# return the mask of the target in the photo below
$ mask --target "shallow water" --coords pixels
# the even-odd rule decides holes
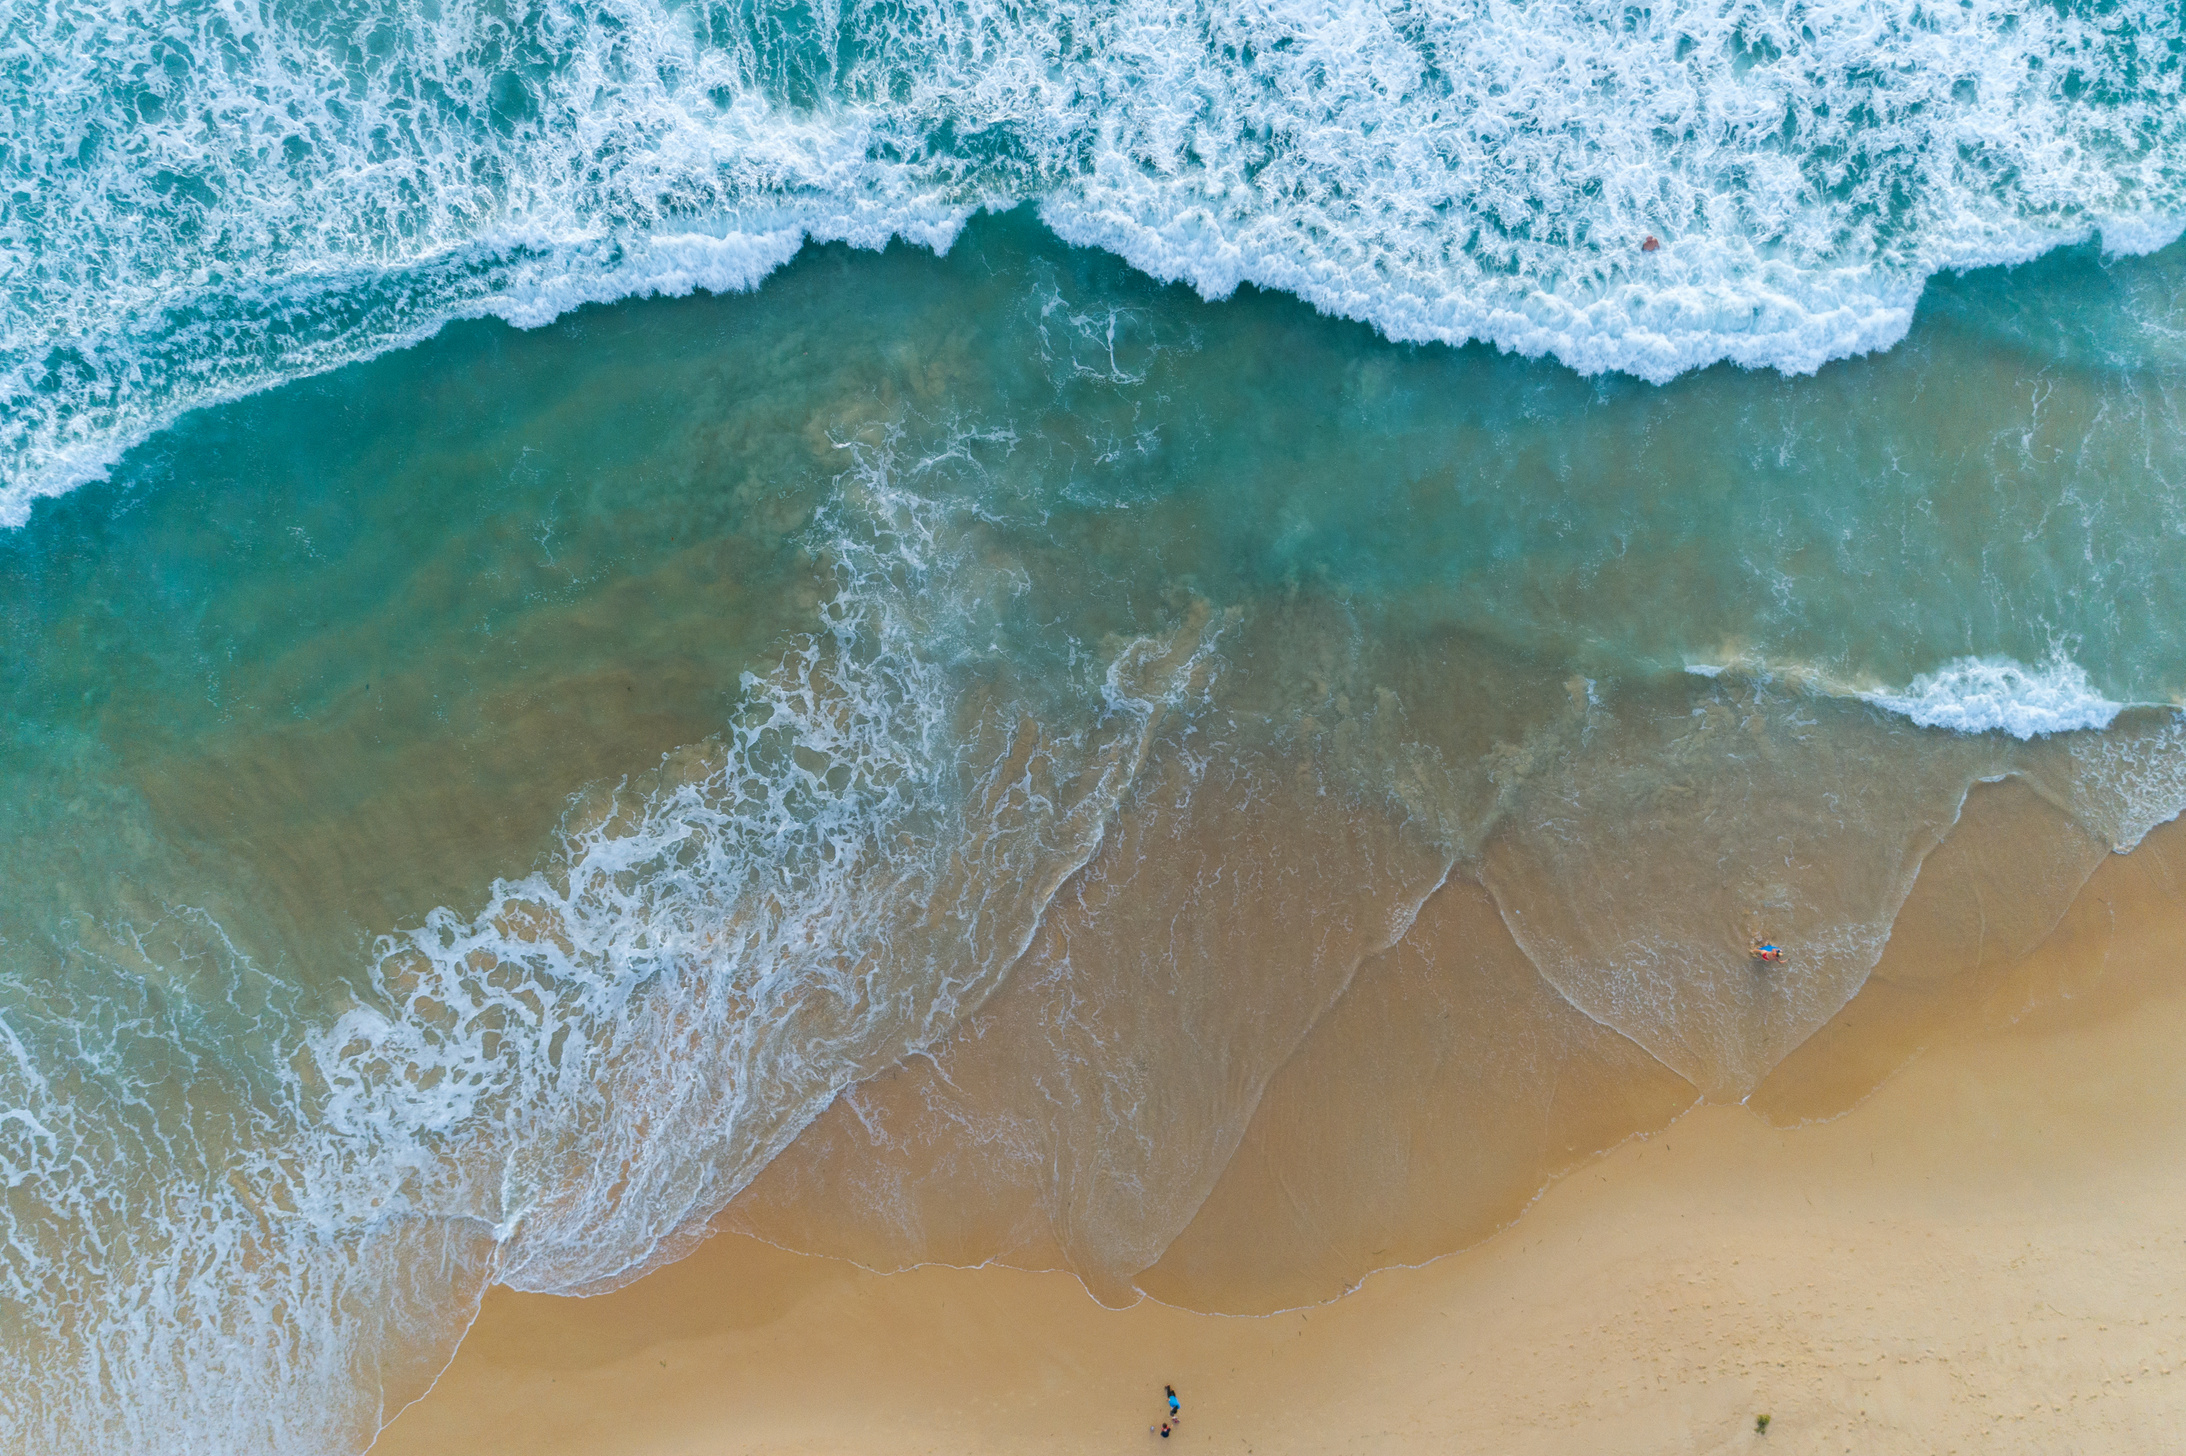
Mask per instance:
[[[1250,1308],[1331,1293],[1372,1266],[1476,1237],[1569,1160],[1707,1095],[1809,1116],[1837,1094],[1768,1082],[1868,981],[1976,784],[2009,778],[2013,850],[1935,863],[2023,893],[2036,938],[2093,866],[2184,806],[2186,247],[2116,258],[2087,245],[1932,283],[1902,345],[1795,377],[1719,364],[1655,385],[1470,346],[1414,345],[1253,287],[1217,303],[1062,240],[1028,208],[971,219],[946,253],[812,244],[752,292],[590,305],[537,329],[458,321],[425,343],[185,415],[0,538],[8,744],[0,803],[0,1207],[8,1224],[0,1335],[25,1378],[0,1395],[9,1442],[35,1450],[354,1450],[439,1368],[487,1281],[575,1292],[609,1288],[673,1257],[719,1218],[876,1264],[997,1259],[1076,1268],[1096,1294]],[[1405,1105],[1343,1168],[1387,1203],[1334,1197],[1249,1278],[1234,1239],[1358,1109]],[[1772,970],[1746,954],[1764,936],[1791,948]]]

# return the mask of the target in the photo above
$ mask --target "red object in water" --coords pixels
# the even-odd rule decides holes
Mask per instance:
[[[1650,234],[1646,236],[1641,245],[1642,251],[1651,253],[1659,249],[1660,243],[1656,237]]]

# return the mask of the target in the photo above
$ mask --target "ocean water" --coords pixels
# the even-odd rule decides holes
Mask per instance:
[[[0,521],[19,524],[28,500],[87,479],[180,412],[424,338],[451,318],[492,315],[534,325],[586,300],[749,286],[812,238],[947,244],[976,210],[1029,202],[1058,234],[1219,298],[1255,282],[1406,340],[1487,340],[1520,353],[1659,381],[1719,359],[1798,372],[1901,339],[1926,277],[2098,237],[2112,253],[2150,252],[2186,226],[2177,12],[2162,0],[2083,3],[1501,4],[924,3],[343,0],[287,5],[169,0],[144,10],[93,0],[40,0],[13,8],[0,31],[12,122],[0,166],[0,232],[10,256],[0,335]]]
[[[1095,1294],[1246,1311],[1329,1294],[1386,1261],[1446,1252],[1578,1156],[1703,1098],[1752,1099],[1877,977],[1898,978],[1945,884],[2017,906],[2013,945],[2040,938],[2096,863],[2186,809],[2186,173],[2175,6],[1389,7],[437,4],[23,6],[0,22],[12,126],[0,149],[0,1355],[0,1446],[32,1452],[354,1452],[432,1382],[491,1283],[582,1295],[639,1278],[723,1225],[888,1267],[934,1259],[1071,1268]]]

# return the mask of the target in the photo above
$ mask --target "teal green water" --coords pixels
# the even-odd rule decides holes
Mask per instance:
[[[0,1407],[26,1449],[353,1449],[446,1355],[486,1280],[570,1291],[606,1287],[672,1255],[842,1087],[931,1042],[1006,979],[1052,901],[1116,834],[1192,835],[1214,804],[1377,825],[1352,857],[1321,861],[1332,942],[1373,911],[1396,929],[1445,873],[1482,881],[1547,979],[1710,1095],[1738,1097],[1859,988],[1920,862],[1976,780],[2017,773],[2118,849],[2186,805],[2186,571],[2186,248],[2107,260],[2090,246],[1931,283],[1904,344],[1797,378],[1717,364],[1658,386],[1471,347],[1403,344],[1251,287],[1215,304],[1058,238],[1026,210],[974,219],[946,254],[811,245],[754,292],[588,306],[535,330],[458,321],[424,344],[188,415],[0,539],[0,647],[8,740],[0,802],[0,1158],[8,1232],[0,1336],[29,1378]],[[1806,951],[1784,982],[1756,988],[1744,945],[1766,932]],[[1167,1237],[1151,1222],[1115,1246],[1119,1279]]]
[[[895,238],[945,246],[980,210],[1030,204],[1059,235],[1219,299],[1245,284],[1281,290],[1395,338],[1498,347],[1660,382],[1719,361],[1798,372],[1899,341],[1930,277],[2088,243],[2140,255],[2176,239],[2186,216],[2186,71],[2175,6],[2158,0],[1923,5],[1914,0],[1809,0],[1797,7],[1576,3],[1492,13],[1460,4],[1268,3],[1242,10],[1129,0],[675,3],[575,0],[477,8],[404,0],[295,0],[242,12],[217,0],[43,0],[0,19],[0,78],[22,102],[0,165],[0,235],[14,254],[0,296],[0,524],[19,524],[31,501],[102,477],[121,452],[196,408],[407,345],[460,317],[538,324],[589,301],[752,286],[812,237],[878,247]]]

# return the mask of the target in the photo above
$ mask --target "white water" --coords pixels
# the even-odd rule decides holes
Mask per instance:
[[[0,158],[0,231],[10,255],[0,326],[0,525],[21,524],[31,500],[91,478],[182,411],[420,339],[451,318],[492,313],[528,325],[588,300],[751,286],[809,237],[946,246],[971,210],[1031,200],[1057,232],[1217,297],[1253,281],[1410,340],[1471,340],[1656,380],[1718,360],[1797,371],[1902,338],[1924,279],[1939,270],[2018,260],[2099,232],[2110,250],[2143,251],[2176,236],[2186,200],[2174,10],[2146,0],[2085,17],[2044,5],[1857,0],[1783,4],[1369,3],[942,5],[717,8],[558,0],[512,19],[491,6],[362,0],[304,8],[173,0],[144,12],[100,0],[41,0],[5,22],[20,134]]]
[[[1904,716],[1919,725],[1967,733],[2003,732],[2023,741],[2042,735],[2108,727],[2126,706],[2100,695],[2080,666],[2060,656],[2034,669],[2009,659],[1967,657],[1915,678],[1904,691],[1870,691],[1859,694],[1864,700]]]
[[[35,1048],[0,1023],[0,1178],[24,1195],[0,1206],[6,1302],[38,1325],[10,1335],[29,1362],[0,1387],[0,1435],[35,1450],[348,1452],[387,1418],[382,1391],[412,1389],[446,1357],[487,1280],[563,1293],[609,1289],[686,1250],[703,1224],[841,1088],[928,1044],[989,993],[1022,952],[1049,896],[1092,853],[1163,715],[1204,689],[1213,632],[1125,643],[1079,687],[1092,698],[1061,732],[1038,725],[1005,682],[964,675],[962,655],[988,640],[981,614],[1013,594],[1014,569],[968,544],[966,520],[896,484],[886,451],[863,458],[815,529],[835,585],[815,631],[770,675],[746,679],[743,711],[717,741],[669,756],[655,784],[599,793],[577,811],[553,867],[497,884],[477,913],[445,908],[379,943],[369,996],[326,1025],[281,997],[246,1013],[258,975],[201,915],[135,957],[104,953],[80,1000]],[[134,969],[180,959],[211,967],[238,1025],[178,1024]],[[256,1050],[169,1115],[195,1060]],[[98,1095],[70,1092],[69,1042],[98,1067]],[[215,1085],[257,1089],[226,1112],[199,1105]]]

